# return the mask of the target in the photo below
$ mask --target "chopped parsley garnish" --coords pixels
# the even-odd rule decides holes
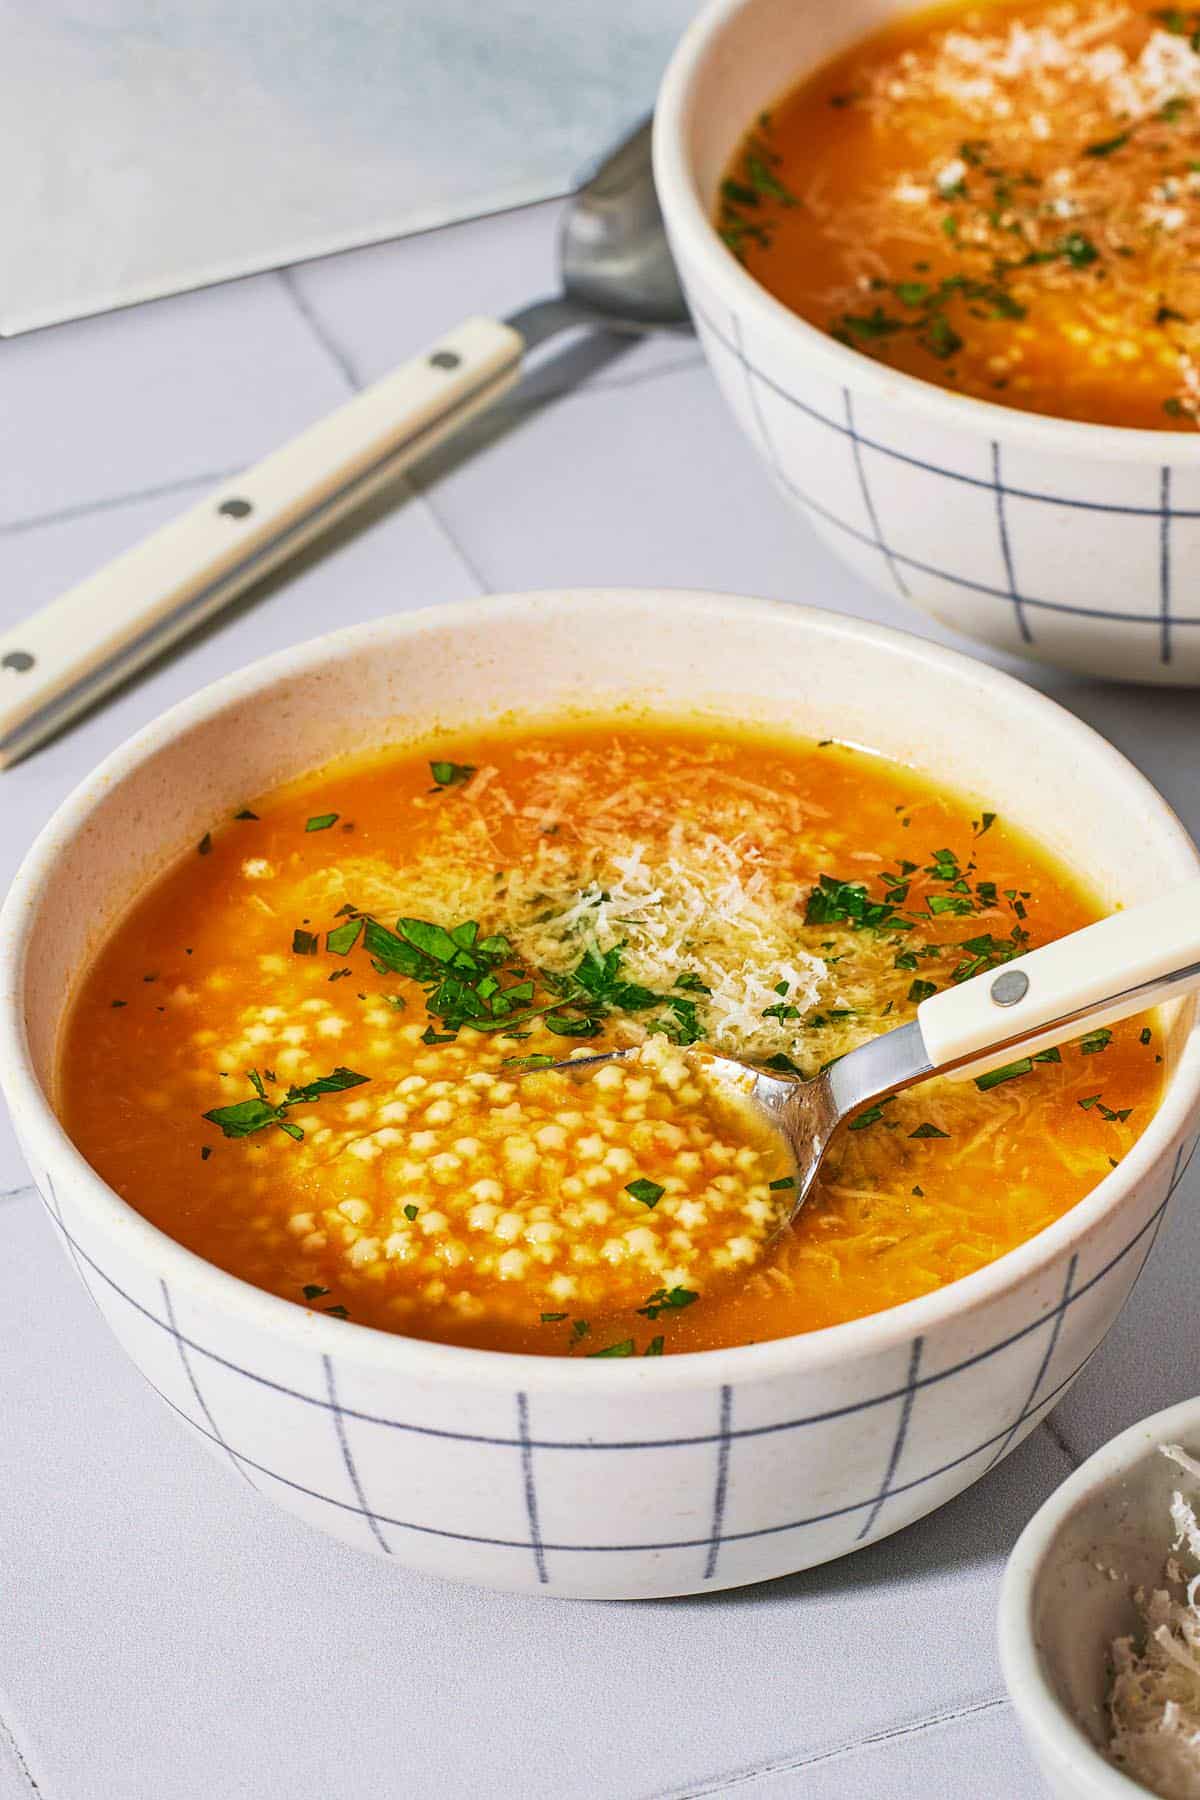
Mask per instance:
[[[1111,1042],[1113,1034],[1111,1029],[1101,1027],[1091,1032],[1081,1039],[1079,1047],[1082,1054],[1087,1055],[1105,1051]]]
[[[514,949],[504,935],[481,937],[478,922],[468,919],[448,929],[432,921],[401,917],[394,931],[366,916],[361,941],[379,973],[399,972],[424,986],[427,1012],[444,1028],[441,1036],[430,1026],[427,1042],[449,1041],[461,1028],[510,1032],[536,1017],[555,1035],[576,1038],[596,1037],[609,1013],[653,1013],[646,1028],[684,1046],[698,1041],[702,1033],[695,1000],[680,992],[659,993],[627,979],[622,971],[622,944],[602,952],[589,944],[575,968],[565,972],[537,971],[534,975],[517,965]],[[684,977],[675,984],[696,992],[705,990],[697,978]]]
[[[636,1201],[653,1210],[666,1191],[663,1186],[645,1177],[639,1177],[626,1185],[624,1190]]]
[[[303,1138],[304,1131],[287,1117],[289,1109],[297,1105],[310,1103],[327,1094],[336,1093],[366,1083],[370,1078],[339,1066],[331,1074],[304,1085],[290,1087],[281,1101],[273,1102],[267,1096],[263,1080],[257,1069],[247,1071],[247,1078],[255,1091],[252,1098],[206,1112],[202,1116],[219,1127],[226,1139],[242,1138],[274,1124],[297,1142]]]
[[[610,1345],[604,1348],[587,1353],[592,1358],[621,1357],[619,1358],[631,1357],[635,1355],[635,1341],[631,1338]]]
[[[938,992],[936,984],[924,979],[918,979],[913,981],[909,988],[907,997],[910,1002],[920,1003],[929,998]]]
[[[772,1181],[768,1184],[770,1190],[775,1191],[780,1191],[795,1188],[795,1177],[788,1175]]]
[[[292,953],[299,955],[315,955],[319,947],[319,935],[302,928],[296,928],[293,933],[292,946]]]
[[[1063,236],[1058,253],[1076,269],[1086,267],[1098,260],[1099,252],[1090,238],[1077,230]]]
[[[307,1284],[303,1287],[302,1292],[305,1298],[310,1301],[327,1295],[331,1291],[317,1284]]]
[[[555,1323],[565,1321],[569,1315],[565,1312],[542,1312],[540,1315],[540,1322],[545,1323]]]
[[[974,1079],[978,1091],[985,1092],[1008,1081],[1030,1074],[1033,1066],[1032,1057],[1026,1056],[1000,1068],[994,1069]]]
[[[572,1334],[575,1339],[579,1340],[589,1335],[591,1329],[589,1321],[581,1319],[576,1319],[572,1321]]]
[[[201,1147],[201,1161],[207,1161],[212,1154],[212,1145],[205,1145]]]
[[[998,938],[989,932],[963,941],[954,947],[969,953],[951,972],[951,979],[956,983],[969,979],[984,970],[994,968],[1023,953],[1029,942],[1029,933],[1018,925],[1006,938]]]
[[[502,1066],[512,1068],[528,1070],[543,1069],[554,1066],[555,1059],[551,1055],[543,1053],[535,1053],[523,1056],[512,1056],[504,1058]]]
[[[339,956],[344,956],[352,950],[358,938],[363,922],[361,918],[356,917],[329,931],[326,938],[326,948],[329,953]]]
[[[337,812],[308,817],[305,826],[306,834],[325,830],[331,828],[338,820],[340,816]]]
[[[323,1309],[328,1315],[346,1319],[350,1316],[347,1308],[343,1305],[335,1305],[327,1308]]]
[[[890,900],[871,901],[865,883],[840,880],[832,876],[821,874],[817,887],[809,893],[805,913],[805,924],[810,925],[847,924],[853,930],[910,930],[913,922],[897,911]]]
[[[930,1122],[925,1121],[909,1134],[909,1139],[944,1139],[951,1135],[937,1127]]]
[[[661,1335],[657,1335],[651,1339],[643,1355],[647,1357],[654,1356],[662,1356],[664,1349],[664,1337]]]
[[[403,1209],[404,1215],[410,1223],[416,1220],[419,1214],[419,1207],[413,1203],[407,1203]]]
[[[989,830],[996,820],[997,813],[985,811],[981,813],[980,820],[973,822],[973,832],[976,837],[980,837]]]
[[[205,832],[197,846],[198,854],[202,856],[208,855],[211,851],[212,847],[212,836],[210,832]]]
[[[430,771],[437,791],[466,784],[476,772],[476,765],[462,764],[447,760],[436,760],[429,763]]]
[[[1079,1099],[1078,1104],[1083,1110],[1088,1111],[1094,1108],[1102,1118],[1109,1122],[1119,1122],[1124,1123],[1131,1115],[1133,1108],[1113,1109],[1103,1103],[1100,1093]]]
[[[793,208],[799,204],[797,198],[781,179],[778,171],[781,159],[772,144],[770,116],[765,113],[760,116],[757,130],[746,140],[735,173],[723,181],[720,189],[719,234],[733,254],[744,261],[747,244],[754,243],[765,250],[772,243],[772,228],[779,211]]]
[[[1130,140],[1131,134],[1129,130],[1125,130],[1111,137],[1091,143],[1085,146],[1083,154],[1092,158],[1106,157],[1127,144]]]
[[[677,1284],[670,1289],[659,1289],[652,1293],[645,1305],[636,1309],[639,1314],[653,1320],[657,1319],[662,1311],[672,1309],[682,1309],[694,1303],[699,1297],[698,1293]]]
[[[1144,1027],[1139,1034],[1139,1042],[1144,1046],[1149,1045],[1152,1040],[1152,1034],[1150,1028]]]
[[[249,808],[243,808],[233,815],[236,821],[258,821],[259,815]]]
[[[891,1096],[870,1107],[849,1123],[848,1129],[853,1132],[861,1131],[880,1121],[884,1117],[883,1108],[891,1102]]]
[[[1062,1060],[1061,1051],[1055,1046],[1034,1054],[1033,1059],[1034,1063],[1053,1064],[1061,1064]]]

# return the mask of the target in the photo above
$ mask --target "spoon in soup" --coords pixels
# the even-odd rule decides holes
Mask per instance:
[[[808,1199],[835,1129],[846,1119],[931,1076],[978,1077],[1010,1067],[1013,1075],[1031,1072],[1035,1056],[1061,1042],[1200,988],[1200,883],[1199,879],[1149,903],[1110,916],[922,1001],[912,1022],[871,1039],[811,1078],[774,1074],[701,1047],[685,1050],[719,1091],[735,1098],[782,1139],[792,1161],[795,1186],[787,1194],[788,1210],[777,1229],[790,1224]],[[564,1061],[553,1068],[572,1077],[611,1062],[638,1058],[640,1046]]]

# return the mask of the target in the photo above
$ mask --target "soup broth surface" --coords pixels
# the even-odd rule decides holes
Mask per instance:
[[[726,174],[717,223],[732,252],[783,304],[862,353],[945,388],[1035,412],[1113,425],[1191,430],[1200,415],[1200,9],[1157,7],[1135,0],[994,0],[994,4],[945,7],[901,17],[816,72],[755,123]]]
[[[327,769],[212,822],[212,830],[134,906],[94,959],[68,1018],[60,1062],[59,1109],[77,1145],[115,1190],[164,1231],[223,1268],[299,1304],[405,1334],[483,1347],[581,1356],[662,1354],[773,1338],[845,1321],[930,1291],[982,1266],[1053,1221],[1115,1167],[1153,1115],[1162,1079],[1158,1026],[1135,1020],[973,1082],[932,1081],[863,1113],[837,1134],[815,1194],[792,1229],[768,1243],[791,1201],[783,1152],[713,1091],[686,1047],[693,1042],[803,1074],[912,1016],[921,998],[1088,922],[1097,910],[1048,859],[1001,819],[868,752],[686,725],[567,722],[425,745]],[[544,1072],[546,1061],[637,1044],[645,1054],[586,1076]]]

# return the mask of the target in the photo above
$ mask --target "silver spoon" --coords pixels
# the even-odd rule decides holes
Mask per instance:
[[[323,533],[505,393],[517,381],[525,352],[566,329],[584,327],[635,333],[690,330],[687,310],[667,243],[651,174],[648,121],[601,161],[567,207],[558,249],[563,292],[519,310],[505,322],[473,317],[330,415],[13,629],[0,634],[0,770],[28,754],[110,690]]]
[[[719,1087],[730,1089],[783,1139],[794,1164],[795,1186],[786,1225],[797,1215],[809,1196],[836,1127],[851,1116],[933,1075],[984,1074],[1007,1066],[1015,1051],[1014,1075],[1032,1072],[1032,1056],[1079,1035],[1084,1024],[1094,1029],[1200,988],[1200,879],[1145,905],[1116,914],[922,1001],[914,1021],[876,1037],[848,1053],[812,1079],[767,1073],[745,1062],[698,1048],[690,1052]],[[554,1069],[571,1074],[641,1054],[637,1047],[555,1063]]]

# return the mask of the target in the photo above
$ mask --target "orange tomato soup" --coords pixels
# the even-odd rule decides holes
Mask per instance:
[[[691,1043],[803,1074],[912,1016],[921,998],[1090,921],[1096,908],[1005,820],[867,752],[686,725],[564,722],[416,747],[324,770],[221,819],[135,906],[96,956],[70,1012],[61,1054],[59,1108],[72,1138],[114,1189],[168,1234],[223,1268],[301,1305],[404,1334],[484,1347],[576,1356],[661,1354],[780,1337],[858,1317],[932,1290],[987,1263],[1056,1219],[1120,1161],[1153,1114],[1162,1081],[1158,1027],[1136,1020],[974,1082],[932,1081],[867,1111],[837,1133],[815,1195],[793,1227],[774,1238],[791,1200],[783,1151],[708,1085]],[[640,1045],[637,1058],[572,1075],[544,1071],[548,1060]]]
[[[1194,430],[1200,411],[1200,9],[1151,6],[1143,0],[994,0],[993,4],[947,7],[903,17],[820,69],[756,122],[727,172],[716,219],[725,241],[762,285],[795,312],[862,353],[942,387],[1038,413],[1121,426]]]

